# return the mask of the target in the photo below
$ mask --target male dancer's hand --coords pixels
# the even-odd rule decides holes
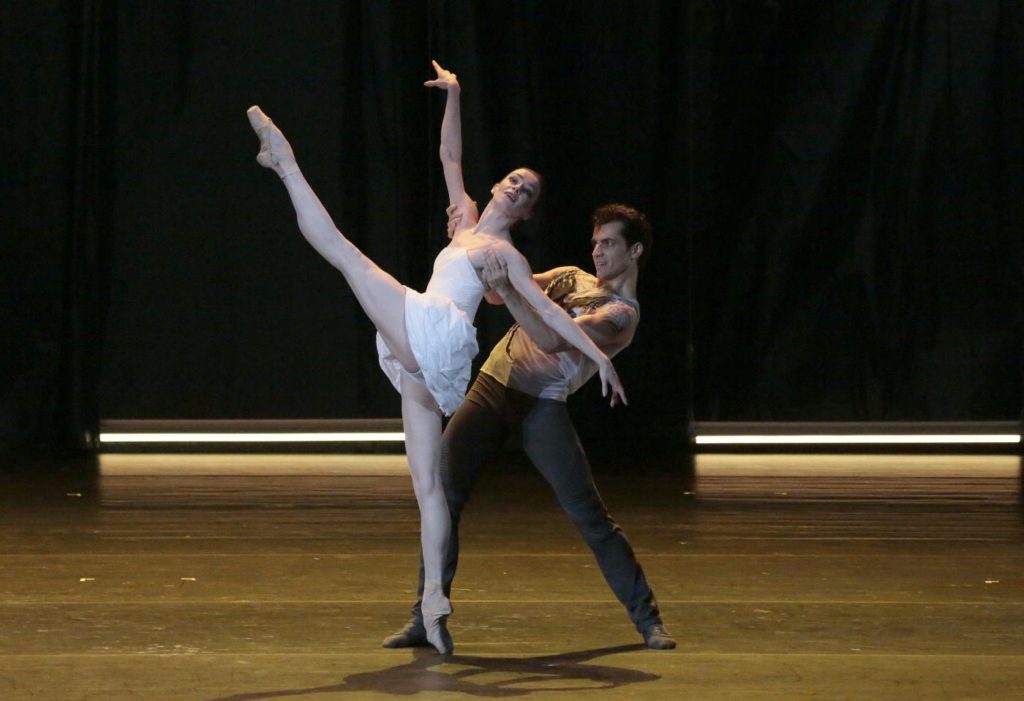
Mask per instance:
[[[446,208],[446,212],[448,219],[446,227],[448,238],[452,238],[459,227],[467,210],[472,214],[474,220],[478,218],[476,206],[476,202],[471,200],[467,197],[463,204],[451,204]]]
[[[503,298],[510,293],[515,293],[509,280],[507,268],[505,261],[492,250],[487,250],[484,257],[483,278],[483,282],[488,289],[492,289],[498,292]]]
[[[451,204],[446,209],[446,213],[448,218],[447,225],[447,234],[449,238],[452,238],[456,229],[462,218],[462,214],[457,204]]]

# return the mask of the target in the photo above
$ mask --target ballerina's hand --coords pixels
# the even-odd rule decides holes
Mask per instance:
[[[624,388],[610,360],[606,358],[604,362],[599,365],[599,371],[602,384],[602,396],[608,397],[610,393],[610,406],[614,407],[621,402],[624,405],[629,405],[624,392]]]
[[[437,74],[437,78],[432,80],[425,81],[423,86],[432,87],[436,87],[445,90],[459,90],[459,85],[456,74],[441,67],[435,60],[432,64]]]

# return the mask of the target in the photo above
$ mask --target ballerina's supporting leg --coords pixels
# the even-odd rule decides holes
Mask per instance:
[[[450,601],[444,594],[441,582],[444,559],[446,555],[451,526],[450,518],[439,474],[441,442],[441,416],[428,390],[421,384],[410,378],[403,376],[401,380],[403,423],[407,458],[420,514],[421,549],[424,563],[424,591],[421,608],[427,639],[442,655],[452,651],[451,638],[442,631],[441,624],[451,611]]]

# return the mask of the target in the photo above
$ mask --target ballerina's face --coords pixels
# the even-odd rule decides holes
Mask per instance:
[[[541,190],[541,184],[539,176],[533,171],[528,168],[519,168],[510,173],[492,188],[492,200],[511,216],[516,219],[528,219],[532,214]]]

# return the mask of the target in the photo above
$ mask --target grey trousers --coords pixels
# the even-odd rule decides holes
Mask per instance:
[[[444,592],[449,597],[458,562],[460,517],[474,486],[480,468],[502,448],[510,431],[518,425],[521,429],[523,449],[534,465],[553,488],[560,504],[592,551],[608,584],[640,632],[661,621],[657,602],[631,546],[622,530],[609,514],[595,486],[590,465],[581,446],[564,402],[536,398],[508,388],[484,373],[479,373],[465,400],[450,420],[444,432],[441,465],[441,477],[452,521],[452,529],[443,575]],[[415,619],[422,620],[419,599],[411,610]],[[423,589],[422,559],[419,577],[419,597]]]

